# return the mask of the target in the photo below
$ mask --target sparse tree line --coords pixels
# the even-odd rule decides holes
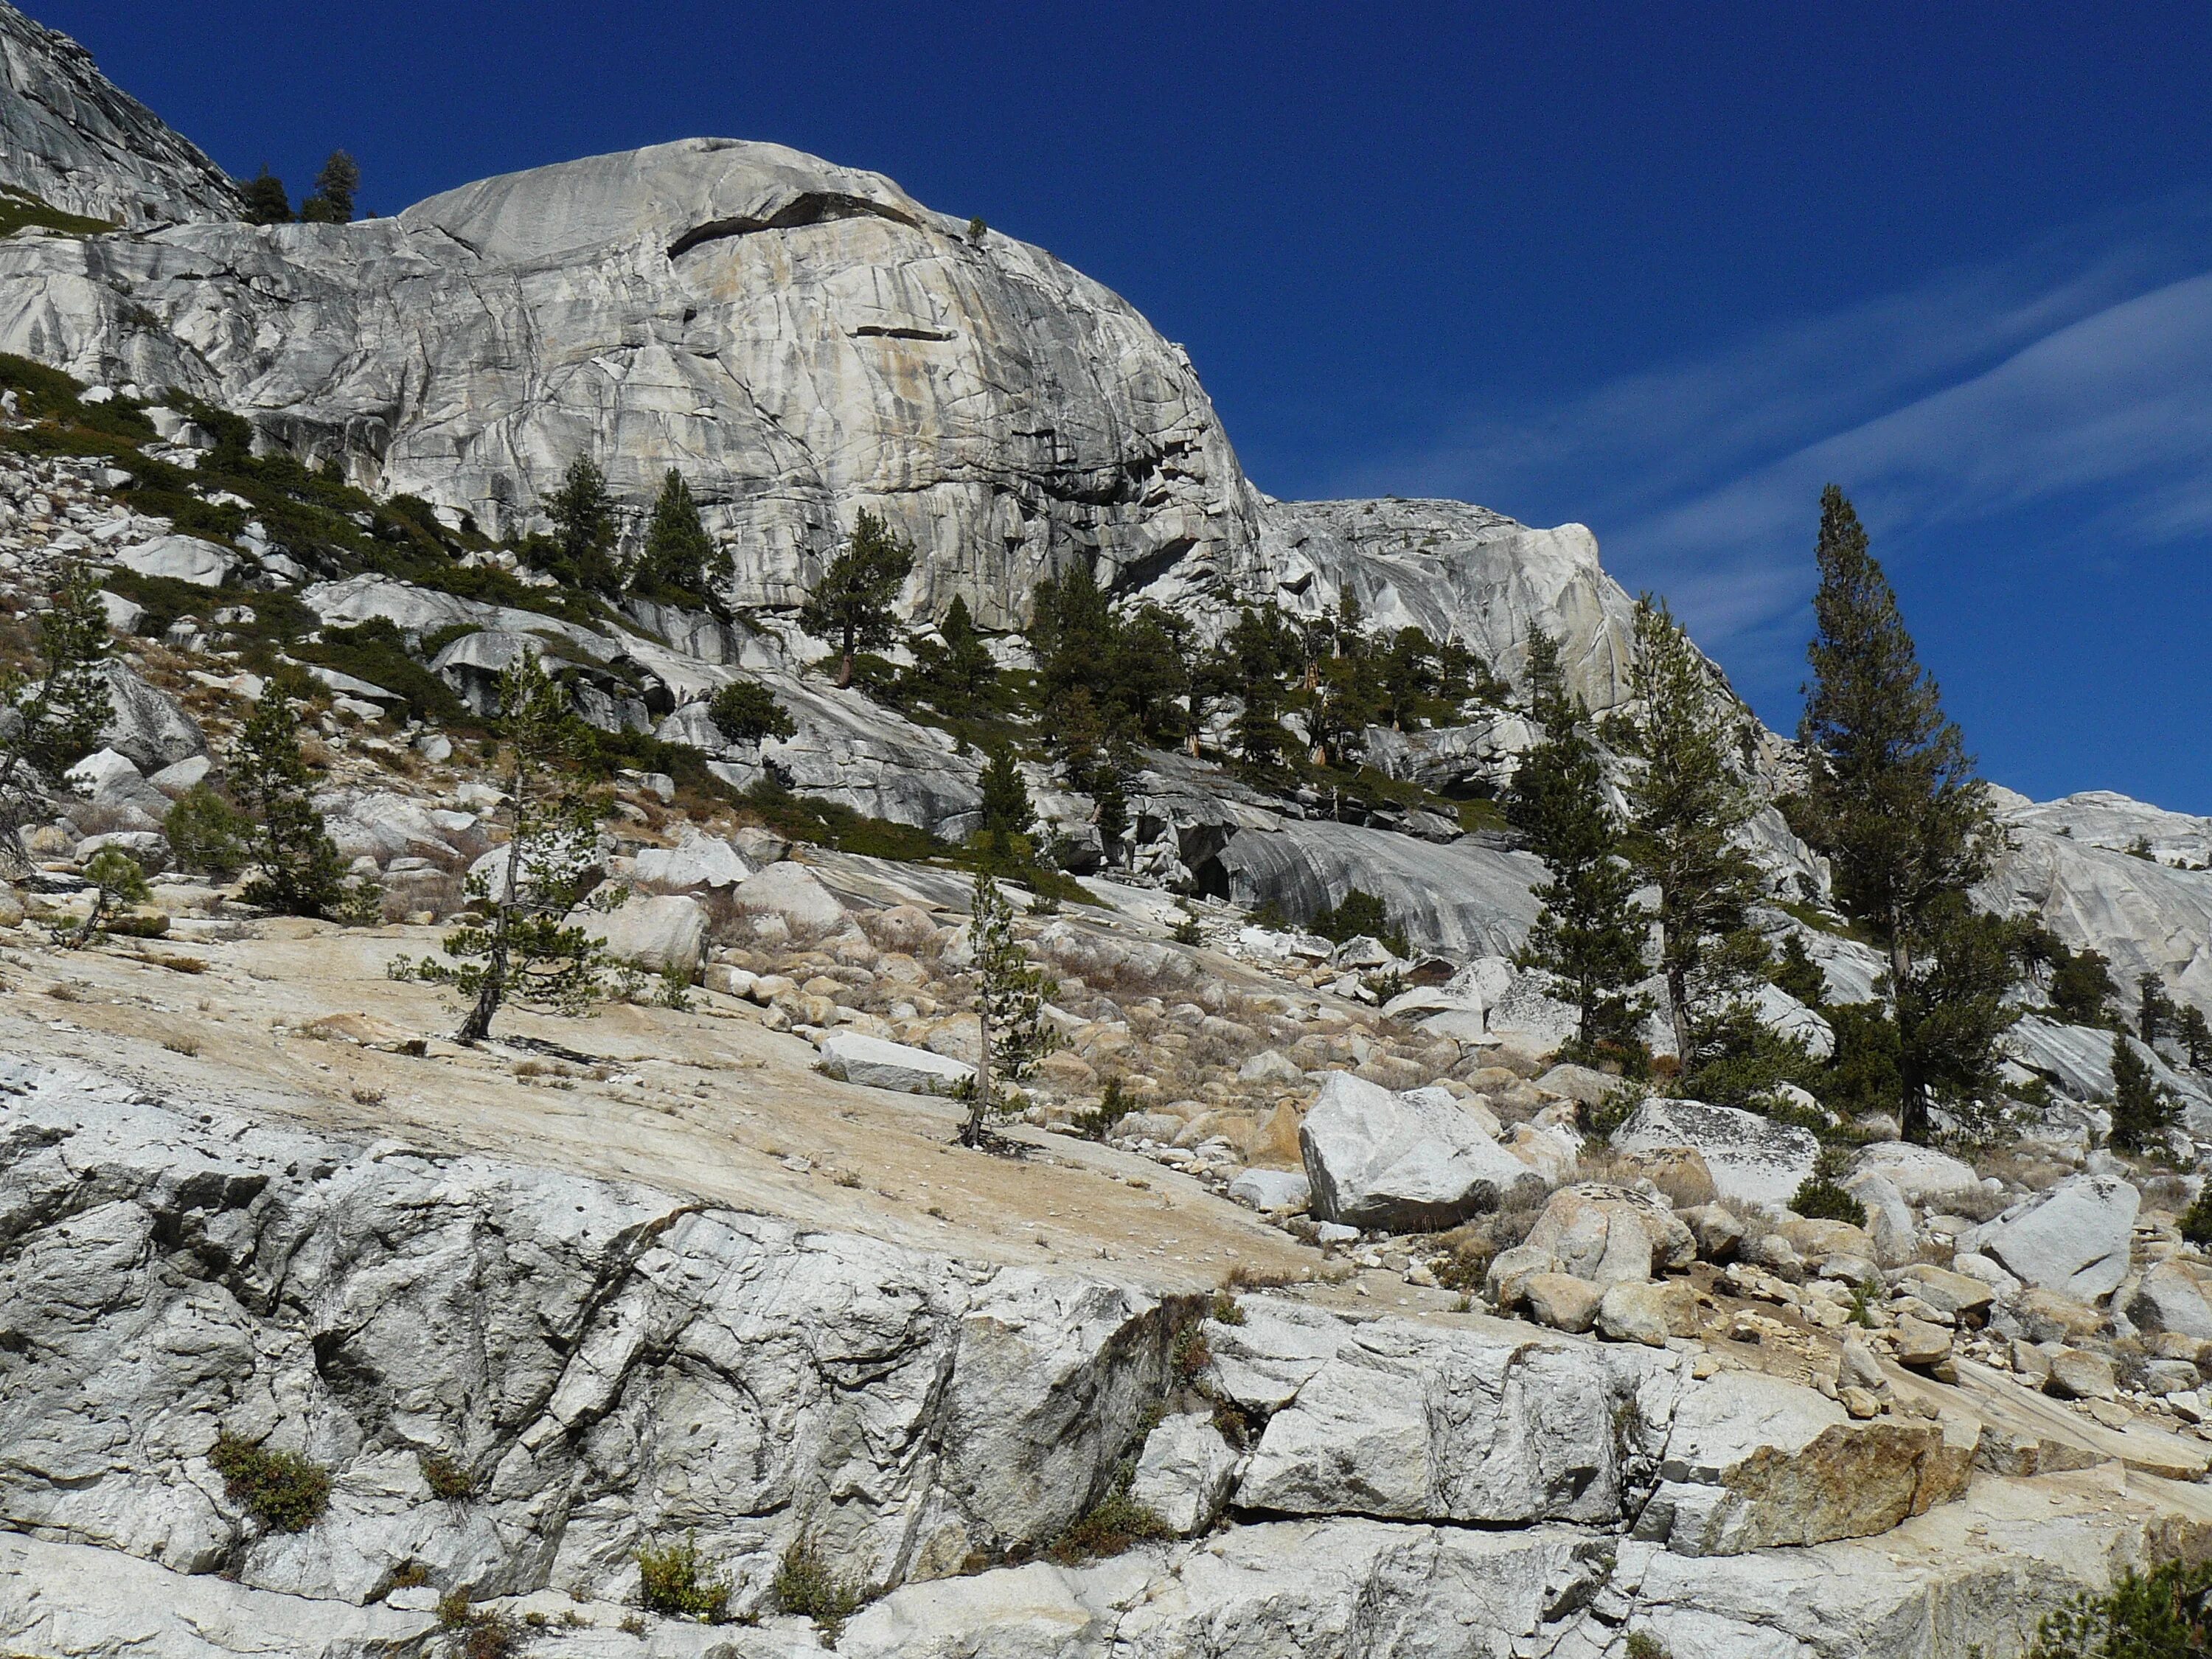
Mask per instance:
[[[246,222],[262,225],[288,223],[295,222],[343,224],[354,220],[361,177],[359,167],[349,153],[341,149],[331,153],[317,175],[313,191],[301,201],[296,215],[283,183],[264,165],[255,177],[240,185]]]
[[[2138,1046],[2166,1041],[2197,1067],[2212,1061],[2212,1035],[2200,1010],[2177,1008],[2154,975],[2143,978],[2139,1033],[2124,1030],[2108,968],[2095,951],[2074,952],[2039,926],[1980,912],[1968,897],[2003,844],[1983,784],[1916,651],[1889,584],[1849,501],[1832,485],[1824,493],[1817,555],[1820,577],[1800,738],[1807,763],[1807,787],[1780,803],[1795,831],[1832,863],[1836,902],[1850,926],[1888,958],[1874,1003],[1827,1006],[1825,977],[1794,931],[1777,952],[1753,918],[1765,893],[1738,834],[1757,807],[1735,767],[1745,717],[1660,602],[1638,603],[1632,712],[1607,720],[1605,737],[1621,756],[1617,808],[1587,712],[1566,689],[1555,641],[1535,640],[1530,667],[1540,740],[1524,758],[1506,800],[1507,816],[1550,872],[1522,960],[1550,974],[1577,1012],[1574,1054],[1636,1073],[1647,1068],[1641,986],[1656,975],[1686,1097],[1771,1109],[1783,1084],[1803,1086],[1839,1116],[1894,1113],[1907,1139],[1929,1140],[1939,1107],[1964,1127],[1978,1127],[2002,1092],[2000,1039],[2027,1006],[2022,988],[2042,986],[2055,1018],[2114,1030],[2112,1141],[2124,1149],[2151,1149],[2179,1115]],[[1835,1053],[1825,1064],[1759,1024],[1753,999],[1763,978],[1823,1013],[1835,1031]]]

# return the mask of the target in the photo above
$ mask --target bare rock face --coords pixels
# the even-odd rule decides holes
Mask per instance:
[[[63,211],[137,228],[185,221],[235,219],[240,206],[235,186],[207,156],[100,74],[88,52],[76,42],[31,20],[5,0],[0,3],[0,186],[29,194]]]
[[[622,1594],[640,1540],[696,1529],[702,1550],[738,1566],[739,1603],[757,1602],[783,1549],[807,1527],[854,1579],[881,1584],[956,1568],[971,1549],[1053,1537],[1101,1492],[1166,1377],[1168,1335],[1156,1303],[1113,1288],[1021,1270],[971,1269],[872,1242],[681,1201],[649,1189],[255,1127],[214,1111],[173,1110],[82,1074],[9,1063],[0,1082],[0,1328],[21,1335],[0,1352],[0,1513],[9,1528],[40,1530],[191,1573],[228,1570],[245,1588],[358,1603],[380,1596],[410,1559],[485,1595],[567,1585]],[[330,1512],[305,1534],[264,1533],[230,1498],[206,1459],[218,1431],[304,1454],[334,1474]],[[454,1461],[476,1486],[465,1505],[434,1500],[420,1460],[432,1452]]]
[[[738,604],[793,605],[862,507],[876,507],[927,550],[905,597],[917,612],[938,611],[960,593],[986,625],[1006,625],[1035,580],[1085,552],[1132,581],[1186,556],[1224,559],[1256,538],[1258,506],[1189,362],[1124,301],[1044,252],[922,207],[888,179],[770,144],[695,139],[491,179],[420,203],[396,218],[343,226],[193,225],[148,237],[9,247],[0,264],[1,344],[102,380],[118,368],[146,386],[179,385],[252,416],[272,438],[303,456],[343,456],[356,481],[380,493],[410,490],[504,534],[526,526],[570,459],[590,453],[640,514],[670,466],[683,466],[713,530],[734,547]]]

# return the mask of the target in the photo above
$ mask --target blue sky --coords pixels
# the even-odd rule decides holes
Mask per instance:
[[[1540,523],[1587,522],[1623,581],[1665,592],[1770,723],[1795,724],[1818,489],[1832,477],[1857,499],[1923,648],[1989,776],[2039,796],[2106,787],[2203,813],[2212,799],[2212,7],[1831,5],[738,5],[672,0],[303,6],[266,0],[31,0],[33,15],[85,40],[110,74],[241,175],[266,161],[299,190],[333,145],[353,150],[379,211],[486,173],[697,133],[771,139],[891,174],[924,201],[1045,246],[1126,295],[1192,353],[1254,479],[1275,495],[1454,495]]]

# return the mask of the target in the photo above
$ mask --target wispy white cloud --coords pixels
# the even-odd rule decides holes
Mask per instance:
[[[1818,489],[1831,479],[1846,486],[1887,546],[1939,547],[1942,531],[2049,505],[2083,544],[2118,550],[2212,532],[2212,278],[2204,213],[2192,208],[2142,221],[2072,228],[2008,261],[1751,337],[1708,357],[1630,374],[1561,405],[1505,420],[1479,418],[1447,444],[1363,468],[1360,486],[1462,496],[1514,512],[1518,495],[1575,501],[1571,513],[1597,529],[1609,563],[1626,581],[1665,591],[1707,647],[1739,661],[1789,637],[1812,585],[1811,542]]]

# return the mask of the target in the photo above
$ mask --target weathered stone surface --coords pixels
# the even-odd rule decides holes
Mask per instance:
[[[1980,1179],[1971,1165],[1935,1149],[1899,1141],[1874,1143],[1862,1148],[1853,1160],[1852,1171],[1876,1174],[1887,1180],[1907,1204],[1942,1208],[1948,1198],[1980,1191]]]
[[[2202,1340],[2212,1340],[2212,1310],[2197,1279],[2175,1262],[2160,1262],[2147,1268],[2126,1310],[2130,1320],[2144,1331],[2172,1333]]]
[[[1440,1229],[1498,1206],[1509,1194],[1541,1189],[1541,1177],[1486,1136],[1456,1105],[1394,1095],[1378,1085],[1339,1073],[1331,1074],[1300,1127],[1300,1141],[1316,1217],[1348,1225],[1408,1231]]]
[[[758,915],[775,915],[782,918],[795,934],[813,937],[841,932],[854,924],[842,902],[805,866],[789,860],[772,864],[739,882],[733,890],[733,898],[739,910]]]
[[[1680,1218],[1690,1227],[1696,1240],[1699,1256],[1707,1261],[1723,1262],[1731,1259],[1742,1242],[1745,1231],[1742,1224],[1728,1209],[1717,1204],[1696,1206],[1679,1212]]]
[[[82,45],[33,21],[11,4],[0,6],[0,185],[32,194],[64,212],[139,227],[193,219],[233,220],[240,212],[238,192],[220,167],[139,102],[107,82]]]
[[[635,894],[610,913],[582,912],[577,920],[588,935],[599,940],[611,956],[653,972],[672,970],[687,976],[696,969],[703,950],[707,924],[706,912],[692,899],[680,896]]]
[[[687,824],[676,847],[642,848],[636,856],[632,878],[635,884],[653,891],[683,893],[729,887],[743,882],[753,874],[752,868],[726,840],[702,834]]]
[[[1959,1248],[1988,1255],[2025,1283],[2087,1301],[2098,1301],[2117,1289],[2127,1271],[2131,1231],[2141,1199],[2133,1184],[2112,1176],[2083,1175],[2071,1177],[2022,1201],[1959,1239]]]
[[[1697,1328],[1695,1294],[1686,1284],[1618,1281],[1604,1291],[1594,1321],[1598,1333],[1612,1341],[1639,1343],[1650,1347],[1663,1347],[1670,1337],[1692,1335]]]
[[[1784,1207],[1812,1170],[1818,1143],[1811,1133],[1733,1108],[1655,1097],[1644,1103],[1613,1133],[1613,1144],[1626,1150],[1651,1150],[1678,1146],[1693,1147],[1703,1156],[1722,1198]]]
[[[1933,1367],[1951,1358],[1953,1336],[1948,1328],[1907,1315],[1899,1319],[1894,1328],[1894,1356],[1899,1364],[1917,1368]]]
[[[1979,1322],[1992,1305],[1994,1293],[1990,1285],[1975,1277],[1923,1263],[1908,1266],[1899,1274],[1897,1282],[1934,1308],[1970,1323]]]
[[[1167,1374],[1167,1332],[1154,1303],[1130,1292],[1024,1270],[975,1268],[629,1187],[535,1171],[479,1158],[438,1158],[147,1103],[131,1090],[9,1062],[0,1101],[0,1323],[28,1346],[0,1352],[0,1514],[14,1529],[37,1528],[191,1572],[232,1571],[244,1586],[356,1602],[380,1594],[407,1559],[484,1595],[552,1585],[622,1593],[641,1540],[696,1530],[702,1553],[735,1569],[739,1606],[757,1606],[786,1546],[806,1528],[854,1581],[895,1583],[921,1559],[1052,1537],[1101,1492]],[[218,1429],[303,1451],[335,1475],[331,1512],[306,1534],[259,1536],[204,1461]],[[432,1501],[416,1465],[424,1450],[457,1458],[479,1482],[466,1506]]]
[[[2045,1387],[2048,1392],[2060,1398],[2077,1400],[2110,1400],[2118,1392],[2114,1365],[2107,1356],[2073,1348],[2065,1348],[2051,1356]]]
[[[1517,1279],[1518,1293],[1527,1305],[1530,1318],[1551,1328],[1578,1335],[1593,1328],[1605,1291],[1589,1280],[1559,1272],[1533,1272]]]
[[[1207,1414],[1188,1413],[1168,1417],[1147,1435],[1129,1492],[1130,1499],[1155,1513],[1178,1536],[1189,1537],[1206,1529],[1219,1516],[1234,1485],[1239,1458]]]
[[[118,563],[142,576],[175,580],[210,589],[220,587],[240,562],[236,555],[214,543],[185,534],[171,534],[144,544],[120,549],[115,556]]]
[[[1310,1339],[1288,1344],[1275,1375],[1296,1381],[1291,1396],[1270,1419],[1237,1488],[1239,1507],[1292,1514],[1356,1513],[1389,1517],[1522,1524],[1553,1519],[1601,1523],[1633,1510],[1639,1473],[1657,1453],[1670,1403],[1683,1382],[1673,1357],[1543,1335],[1526,1325],[1447,1329],[1389,1320],[1333,1334],[1328,1356],[1316,1358]],[[1248,1353],[1277,1332],[1298,1335],[1298,1327],[1277,1324],[1257,1330],[1249,1322],[1238,1334]]]
[[[109,686],[111,720],[100,733],[100,744],[127,757],[148,775],[208,751],[205,738],[197,723],[171,696],[147,684],[131,665],[118,658],[111,658],[104,666]]]
[[[1696,1241],[1688,1226],[1660,1202],[1632,1189],[1598,1183],[1583,1183],[1555,1191],[1523,1241],[1523,1247],[1544,1250],[1554,1264],[1553,1271],[1576,1276],[1603,1289],[1621,1281],[1644,1282],[1658,1272],[1680,1270],[1696,1258]]]
[[[1953,1438],[1946,1426],[1922,1420],[1853,1422],[1841,1406],[1802,1387],[1758,1373],[1725,1370],[1711,1378],[1677,1407],[1667,1443],[1661,1485],[1637,1522],[1636,1535],[1664,1541],[1670,1551],[1685,1555],[1725,1554],[1881,1534],[1965,1489],[1974,1437],[1962,1424]]]
[[[1230,1198],[1264,1212],[1297,1211],[1304,1208],[1310,1200],[1310,1185],[1304,1171],[1256,1168],[1243,1170],[1230,1182],[1227,1192]]]
[[[1850,1176],[1843,1185],[1863,1206],[1867,1214],[1866,1233],[1871,1243],[1875,1261],[1885,1267],[1896,1267],[1911,1260],[1919,1243],[1912,1212],[1901,1194],[1886,1176],[1874,1169],[1863,1169]]]
[[[857,1033],[840,1031],[832,1035],[822,1043],[820,1066],[824,1074],[860,1085],[920,1094],[948,1095],[963,1082],[975,1075],[973,1065],[926,1050]]]

